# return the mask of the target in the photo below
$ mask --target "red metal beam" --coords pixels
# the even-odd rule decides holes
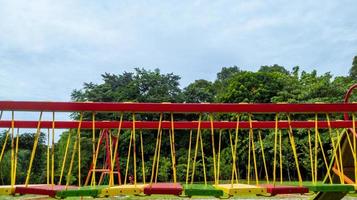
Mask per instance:
[[[237,113],[241,112],[250,113],[276,113],[280,112],[297,113],[329,113],[357,112],[357,103],[339,103],[329,104],[325,103],[307,104],[252,104],[254,103],[246,104],[220,103],[150,103],[125,103],[103,102],[46,102],[24,101],[0,101],[0,110],[29,111],[44,111],[67,112],[78,112],[82,111],[93,112],[93,111],[100,112],[121,112],[119,111],[128,112],[157,112],[155,113],[164,112],[187,113],[209,112],[232,113]]]
[[[174,121],[174,129],[198,129],[198,121]],[[136,129],[158,129],[159,121],[137,121],[135,125]],[[255,129],[275,129],[275,121],[253,121],[251,126]],[[55,129],[60,129],[77,128],[79,121],[55,121]],[[213,123],[214,129],[236,129],[236,122],[216,121]],[[119,124],[119,121],[95,121],[95,128],[118,128]],[[291,124],[292,128],[315,128],[315,121],[292,121]],[[14,128],[37,128],[38,122],[36,121],[14,121]],[[343,121],[331,121],[331,128],[352,128],[353,122],[349,120]],[[41,121],[40,128],[52,128],[52,121]],[[92,129],[92,121],[83,121],[81,127],[84,129]],[[282,129],[286,129],[290,127],[287,121],[278,121],[278,127]],[[129,129],[133,127],[132,121],[122,121],[122,128]],[[0,121],[0,128],[11,128],[11,121]],[[210,129],[211,125],[209,121],[201,121],[201,129]],[[162,121],[162,129],[171,129],[171,121]],[[249,122],[245,121],[240,121],[239,127],[243,129],[249,129]],[[318,128],[328,128],[328,123],[325,121],[318,121]],[[357,125],[357,122],[354,123]]]

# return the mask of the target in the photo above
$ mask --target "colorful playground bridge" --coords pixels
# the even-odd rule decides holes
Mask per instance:
[[[282,194],[313,194],[313,199],[340,199],[348,193],[355,193],[357,189],[357,157],[356,118],[357,104],[347,102],[356,84],[346,94],[344,103],[268,104],[174,103],[125,103],[91,102],[40,102],[18,101],[0,101],[1,117],[6,112],[10,113],[11,119],[0,119],[0,127],[7,130],[0,157],[0,165],[3,158],[7,142],[11,137],[11,184],[0,186],[0,195],[29,194],[47,195],[51,197],[63,198],[73,196],[90,196],[94,197],[126,195],[136,195],[141,196],[158,194],[182,196],[200,196],[225,197],[247,195],[261,195],[272,196]],[[19,129],[36,128],[35,139],[30,158],[25,183],[20,183],[16,180],[18,152]],[[41,130],[48,130],[47,169],[47,181],[42,184],[31,184],[31,173]],[[187,172],[185,180],[177,180],[176,171],[175,130],[185,130],[189,139],[187,146]],[[172,168],[172,183],[157,182],[162,142],[162,137],[169,137]],[[86,181],[82,184],[81,175],[81,133],[84,129],[92,131],[93,152],[91,156],[92,161]],[[290,184],[284,180],[282,161],[282,141],[285,136],[289,142],[297,175],[297,184]],[[231,155],[231,180],[223,182],[220,178],[222,135],[229,132]],[[147,178],[143,153],[145,149],[142,134],[143,129],[156,130],[156,147],[153,153],[152,167],[148,171],[152,173]],[[68,137],[64,159],[60,161],[54,159],[56,129],[71,129],[76,130],[74,142]],[[121,134],[125,131],[129,131],[130,137],[127,154],[127,160],[124,179],[119,166],[118,146],[122,145]],[[239,177],[237,166],[237,151],[245,148],[247,156],[247,176],[244,182]],[[265,160],[263,133],[272,133],[273,153],[273,160]],[[302,154],[309,156],[311,176],[308,180],[304,180],[300,169],[302,164],[299,158]],[[308,135],[307,150],[298,149],[294,138],[299,130]],[[16,112],[39,112],[39,119],[33,121],[15,120]],[[77,114],[79,120],[69,121],[60,121],[55,119],[58,112],[69,112]],[[103,113],[112,113],[118,116],[118,121],[97,121],[96,116]],[[213,159],[213,173],[209,174],[205,165],[204,154],[211,154]],[[102,167],[98,167],[97,159],[103,143],[105,143],[106,158]],[[54,173],[55,171],[54,162],[62,162],[59,182],[55,183]],[[194,181],[195,173],[204,173],[204,183],[198,184]],[[321,134],[328,134],[330,145],[328,150],[322,143]],[[137,162],[141,163],[142,175],[142,182],[137,182]],[[203,144],[202,135],[210,133],[211,143]],[[202,170],[197,170],[196,160],[199,154],[202,158]],[[157,120],[143,120],[148,113],[157,115]],[[261,166],[264,170],[264,179],[259,181],[258,170]],[[78,173],[73,172],[74,159],[77,154]],[[43,113],[51,113],[53,120],[43,120]],[[197,116],[197,119],[188,121],[182,120],[186,116]],[[103,176],[109,177],[108,185],[102,185]],[[71,177],[76,177],[78,184],[70,185]],[[323,158],[323,169],[318,164],[318,156]],[[204,152],[205,145],[209,145],[213,152]],[[133,177],[128,175],[129,166],[134,170]],[[257,157],[256,145],[260,145],[261,151]],[[243,139],[248,140],[248,147],[242,145]],[[211,184],[207,182],[208,175],[214,180]],[[273,169],[269,171],[267,165],[273,163]],[[64,167],[68,167],[67,177],[64,174]],[[71,161],[66,164],[67,156]],[[257,162],[258,157],[263,162]],[[243,137],[241,132],[247,133]],[[70,145],[72,150],[68,153]],[[263,119],[274,119],[269,121]],[[331,152],[329,157],[327,151]]]

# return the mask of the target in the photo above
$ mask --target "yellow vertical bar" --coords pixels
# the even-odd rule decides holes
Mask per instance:
[[[315,175],[315,185],[317,181],[317,157],[318,151],[317,153],[318,149],[318,141],[317,128],[317,124],[316,122],[317,118],[317,114],[315,114],[315,171],[314,169]]]
[[[18,153],[19,141],[19,127],[17,130],[16,142],[15,151],[14,169],[14,177],[13,175],[14,179],[14,184],[16,184],[16,180],[17,166]]]
[[[73,165],[76,152],[78,143],[78,138],[76,135],[76,138],[73,149],[70,163],[69,168],[66,179],[67,179],[66,182],[65,190],[66,189],[67,189],[69,185],[71,178]]]
[[[265,172],[266,176],[266,180],[269,185],[269,180],[267,167],[266,162],[265,156],[263,143],[261,135],[261,131],[259,128],[258,133],[258,135],[260,143],[260,144],[262,151],[262,155],[264,167]]]
[[[134,185],[136,186],[137,179],[136,174],[137,173],[136,168],[136,144],[135,140],[136,136],[135,132],[136,134],[135,119],[135,113],[133,113],[133,154],[134,160],[133,158],[134,164]]]
[[[191,157],[190,159],[191,150],[192,136],[192,129],[190,130],[189,143],[188,155],[187,162],[188,160],[187,164],[186,177],[186,184],[188,184],[189,174],[190,165],[190,161]]]
[[[273,169],[273,184],[275,187],[276,179],[276,164],[277,154],[276,156],[277,152],[277,146],[278,130],[278,112],[275,117],[275,124],[274,141],[274,152]]]
[[[96,141],[95,134],[96,129],[95,126],[95,114],[97,113],[93,112],[92,113],[92,173],[91,186],[95,186],[96,184],[96,174],[95,176],[96,172],[95,167],[96,167],[94,163],[97,161],[95,161],[96,159],[96,144],[94,143],[96,143],[95,139]]]
[[[172,165],[171,163],[172,167],[171,165],[172,168],[172,171],[174,171],[173,158],[173,153],[172,138],[171,129],[169,129],[168,134],[169,132],[169,137],[170,151],[171,159]]]
[[[318,126],[318,116],[319,115],[315,114],[315,129],[317,130],[315,130],[318,140],[321,150],[321,152],[323,156],[324,163],[327,170],[327,174],[329,178],[330,182],[331,185],[332,183],[332,178],[330,174],[328,168],[329,170],[329,168],[326,157],[324,151],[323,147],[319,133]]]
[[[348,129],[344,129],[341,134],[341,136],[338,130],[336,130],[337,134],[337,138],[336,145],[339,145],[343,134],[346,134],[348,143],[351,151],[352,153],[353,149],[352,144],[349,138],[348,132],[345,131]],[[330,164],[328,168],[328,172],[325,176],[323,180],[323,182],[326,182],[327,178],[329,178],[329,176],[328,176],[331,172],[331,170],[333,166],[333,162],[330,162]],[[336,174],[342,177],[343,175],[341,184],[344,184],[344,177],[343,170],[341,170],[341,173],[343,174]],[[341,152],[339,153],[340,157],[341,158],[337,158],[342,160],[338,160],[338,162],[341,162],[341,169],[343,169],[342,159]],[[332,154],[336,154],[337,148],[337,146]],[[339,150],[340,152],[340,149]]]
[[[110,168],[109,177],[109,186],[113,186],[114,184],[114,177],[112,165],[113,161],[113,156],[112,141],[112,134],[110,130],[108,131],[109,135],[108,134],[109,138],[109,149],[110,153],[109,151],[110,155],[110,166],[107,166]]]
[[[323,157],[324,163],[327,170],[327,175],[329,179],[330,183],[331,185],[332,183],[332,178],[330,173],[329,166],[327,162],[327,161],[324,151],[323,146],[320,135],[318,133],[318,137],[319,143]]]
[[[47,185],[49,185],[50,181],[50,146],[49,148],[50,144],[50,131],[48,127],[47,132],[47,156],[46,154],[47,160],[47,164],[46,162],[47,166]]]
[[[342,156],[341,147],[340,141],[342,137],[343,134],[341,134],[341,137],[339,131],[337,130],[336,129],[337,135],[338,150],[339,152],[339,160],[341,164],[341,168],[342,180],[342,184],[345,184],[344,175],[343,162],[342,158],[343,160]],[[348,138],[349,138],[348,134],[347,137]]]
[[[174,126],[173,121],[173,117],[171,114],[171,120],[170,118],[171,126],[171,127],[169,131],[170,151],[171,156],[172,168],[173,173],[174,183],[176,183],[176,179],[175,164],[174,147],[173,142],[173,135],[172,133],[173,129],[172,127]]]
[[[157,136],[155,149],[153,161],[152,167],[152,171],[150,181],[150,185],[152,185],[155,173],[155,164],[156,166],[157,153],[159,141],[161,129],[163,114],[164,113],[160,113],[159,125],[158,126]]]
[[[311,167],[312,183],[315,183],[314,174],[314,165],[312,151],[311,136],[311,132],[309,128],[308,131],[308,137],[309,149],[310,163]]]
[[[7,142],[9,135],[10,130],[9,128],[6,132],[5,140],[4,141],[0,156],[0,164],[2,161],[3,157]]]
[[[81,187],[81,140],[80,142],[81,138],[81,126],[83,118],[83,112],[81,112],[80,115],[80,119],[77,131],[78,143],[78,186]]]
[[[356,114],[352,113],[353,123],[353,138],[354,138],[353,142],[354,156],[355,154],[354,159],[355,179],[355,184],[357,184],[357,159],[356,161],[357,154],[355,153],[357,153],[356,149],[357,151],[356,146],[356,136],[357,138],[356,132],[355,119],[355,115]]]
[[[220,161],[221,145],[221,136],[223,131],[221,128],[219,131],[219,136],[218,151],[218,155],[217,162],[218,160],[217,165],[217,179],[216,177],[217,181],[217,184],[219,184],[220,176]]]
[[[141,157],[142,161],[142,172],[143,180],[143,184],[145,184],[145,177],[146,179],[145,172],[145,166],[144,162],[145,164],[144,157],[144,150],[143,143],[142,130],[140,130],[140,137],[141,149],[142,159]]]
[[[51,166],[51,183],[53,187],[54,185],[54,168],[55,160],[54,162],[55,156],[54,158],[55,146],[55,112],[53,112],[52,115],[52,135],[51,156],[52,161]]]
[[[132,140],[133,131],[131,129],[130,136],[130,140],[129,142],[128,153],[126,167],[125,174],[124,185],[126,185],[128,173],[128,169],[130,161],[131,148]]]
[[[287,115],[288,119],[289,129],[288,133],[289,135],[290,141],[292,148],[294,156],[296,166],[298,175],[299,182],[299,186],[302,186],[302,179],[299,167],[299,163],[297,155],[295,142],[294,140],[293,131],[291,125],[291,121],[289,113]]]
[[[279,156],[280,168],[279,166],[280,172],[280,184],[284,183],[283,182],[283,172],[282,157],[282,130],[280,130],[279,133]]]
[[[112,166],[111,166],[114,171],[115,165],[117,154],[118,148],[120,137],[121,128],[122,128],[123,113],[121,113],[120,116],[120,120],[119,125],[117,131],[117,137],[115,145],[113,157]],[[118,184],[121,184],[121,180],[117,181],[120,183]],[[120,164],[119,162],[118,165]]]
[[[201,149],[202,160],[204,175],[204,180],[206,186],[207,184],[207,178],[206,174],[205,159],[203,147],[203,143],[201,130],[200,129],[200,133],[199,135],[200,139],[200,143]]]
[[[216,160],[215,148],[214,133],[213,115],[214,114],[210,113],[210,118],[211,132],[212,148],[213,157],[214,173],[214,183],[215,185],[219,184],[217,182]]]
[[[238,181],[237,167],[233,167],[232,168],[232,172],[235,172],[234,173],[234,174],[232,173],[231,175],[231,188],[233,188],[234,180],[234,179],[236,180],[236,184],[240,183]],[[231,130],[229,129],[228,131],[230,144],[231,148],[232,158],[232,165],[233,166],[233,160],[234,152],[234,148],[232,136]]]
[[[251,156],[250,158],[251,154],[251,132],[249,129],[249,133],[248,138],[249,136],[248,143],[249,141],[248,148],[248,161],[247,165],[248,163],[247,174],[247,183],[250,184],[250,162]]]
[[[0,158],[0,164],[1,162],[2,161],[5,149],[9,135],[9,133],[10,129],[9,128],[6,132],[6,134],[3,146],[1,151]],[[0,121],[2,119],[3,111],[1,111],[0,114]]]
[[[256,185],[259,185],[258,173],[256,160],[255,149],[254,138],[254,134],[252,124],[252,116],[253,115],[249,114],[249,118],[250,130],[249,129],[250,133],[252,146],[253,159],[255,174]]]
[[[160,156],[161,148],[162,136],[163,132],[162,128],[160,132],[158,151],[157,158],[156,167],[155,182],[156,184],[157,182],[158,172],[159,168]]]
[[[168,132],[169,134],[169,139],[170,147],[170,151],[172,166],[172,170],[174,174],[174,159],[173,156],[174,158],[173,153],[172,136],[172,133],[170,132],[172,132],[170,128]]]
[[[331,159],[335,159],[336,167],[337,165],[337,170],[339,174],[341,173],[339,159],[337,155],[336,147],[333,139],[332,130],[330,120],[329,114],[327,113],[326,112],[326,117],[328,125],[329,133],[329,135],[333,149],[333,158]],[[341,184],[343,182],[342,179],[344,178],[341,176],[339,176]]]
[[[11,188],[15,187],[14,186],[14,181],[13,183],[14,177],[13,178],[14,174],[14,111],[12,111],[11,129]]]
[[[69,130],[68,137],[67,139],[65,151],[62,163],[61,170],[60,174],[59,185],[61,185],[63,175],[66,162],[67,158],[68,151],[71,139],[71,134],[72,130],[70,128]]]
[[[198,150],[199,142],[200,138],[199,135],[200,137],[201,121],[202,117],[202,113],[200,113],[199,118],[197,131],[197,135],[195,149],[194,159],[192,169],[191,183],[192,185],[194,181],[194,177],[195,171],[196,161]]]
[[[235,140],[233,150],[232,152],[233,156],[233,162],[231,176],[232,177],[231,182],[231,187],[233,187],[234,179],[233,181],[234,177],[234,173],[236,173],[237,173],[236,164],[236,156],[238,140],[239,127],[240,123],[239,124],[240,120],[240,116],[238,113],[237,117],[235,133]],[[236,180],[237,184],[239,183],[238,176],[237,174],[236,175]],[[229,133],[230,135],[230,131],[228,131]]]
[[[172,143],[173,159],[173,169],[174,183],[178,182],[177,181],[176,168],[176,159],[175,142],[175,135],[174,120],[173,113],[171,113],[171,129],[172,139]]]
[[[32,151],[29,165],[26,178],[25,185],[27,187],[29,182],[32,166],[36,151],[39,137],[40,135],[40,128],[42,116],[43,112],[41,110],[39,120],[37,126],[37,131],[35,137],[35,139]]]
[[[102,144],[98,141],[96,149],[95,157],[93,167],[93,171],[97,170],[96,169],[96,165],[99,152],[100,148],[100,144]],[[102,137],[104,137],[103,134],[105,133],[103,132],[107,130],[103,129],[101,131],[100,129],[99,136],[98,140],[102,140]],[[94,175],[96,174],[92,175],[91,185],[94,185],[95,187],[96,183],[95,177]]]

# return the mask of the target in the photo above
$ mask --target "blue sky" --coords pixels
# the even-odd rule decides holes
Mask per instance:
[[[70,100],[70,94],[73,89],[82,87],[83,82],[101,83],[101,74],[105,72],[118,73],[133,71],[134,66],[149,69],[160,68],[163,73],[174,72],[182,77],[181,84],[182,88],[197,78],[213,80],[221,67],[235,65],[246,70],[256,70],[262,65],[280,64],[290,69],[298,64],[302,69],[309,71],[316,69],[320,73],[330,72],[335,75],[347,75],[353,56],[357,55],[357,1],[353,0],[330,1],[326,0],[300,1],[258,0],[244,1],[116,1],[67,0],[55,1],[0,0],[0,100],[39,100],[66,101]]]

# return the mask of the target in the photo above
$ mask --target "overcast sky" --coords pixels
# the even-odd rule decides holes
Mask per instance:
[[[81,88],[84,82],[101,83],[100,73],[108,72],[118,74],[128,71],[133,71],[134,66],[149,69],[160,68],[163,73],[172,72],[182,77],[181,88],[199,78],[212,80],[223,66],[237,66],[246,70],[256,70],[262,65],[280,64],[290,69],[298,64],[304,70],[310,71],[316,69],[320,73],[330,72],[335,75],[347,75],[353,56],[357,54],[357,1],[353,0],[274,1],[270,0],[258,1],[253,0],[245,1],[186,1],[182,0],[172,1],[118,1],[64,0],[56,1],[0,0],[0,100],[38,100],[69,101],[71,90]]]

